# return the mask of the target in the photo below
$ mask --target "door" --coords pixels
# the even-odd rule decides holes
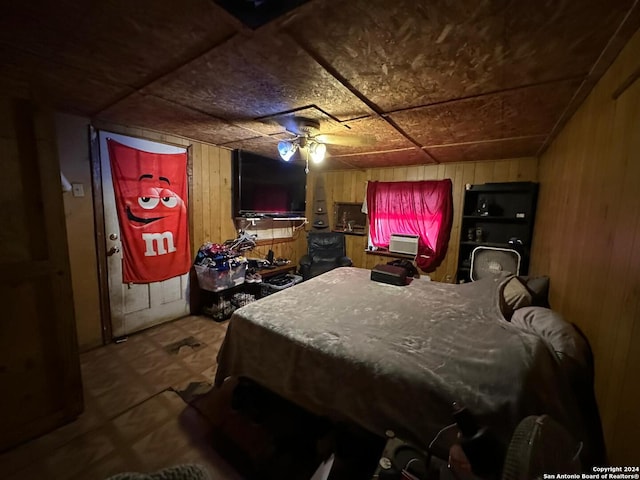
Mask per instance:
[[[0,334],[0,452],[21,442],[40,435],[74,419],[82,410],[82,393],[64,215],[59,167],[57,157],[52,113],[39,112],[27,101],[0,97],[0,152],[2,176],[0,226]]]
[[[144,151],[158,153],[184,153],[185,148],[168,145],[108,132],[100,131],[98,136],[101,167],[106,248],[112,335],[117,338],[168,321],[190,314],[187,293],[188,273],[164,281],[145,284],[123,283],[122,244],[117,214],[115,197],[107,142],[107,138],[111,138],[122,144]]]

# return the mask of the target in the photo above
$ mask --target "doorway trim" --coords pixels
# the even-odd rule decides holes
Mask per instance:
[[[113,339],[110,319],[111,315],[109,298],[106,248],[102,182],[102,171],[99,150],[99,143],[98,130],[94,126],[90,124],[88,133],[89,137],[91,170],[94,212],[95,243],[97,259],[100,313],[100,320],[103,346],[110,343]]]

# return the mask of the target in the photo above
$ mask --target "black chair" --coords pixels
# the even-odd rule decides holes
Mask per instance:
[[[308,253],[300,259],[300,272],[304,281],[338,267],[352,266],[352,262],[350,258],[346,257],[346,248],[345,235],[338,232],[323,233],[319,232],[309,232],[307,239],[308,247]]]

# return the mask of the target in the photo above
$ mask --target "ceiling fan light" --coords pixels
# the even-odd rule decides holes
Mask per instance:
[[[326,151],[326,145],[322,143],[314,143],[309,144],[309,152],[312,159],[314,163],[319,163],[323,161],[325,157]]]
[[[295,153],[296,149],[296,145],[291,142],[285,141],[280,141],[278,144],[278,151],[281,158],[285,161],[289,161]]]

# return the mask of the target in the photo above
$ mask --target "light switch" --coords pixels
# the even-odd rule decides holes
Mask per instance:
[[[72,183],[72,195],[75,197],[84,197],[84,188],[82,183]]]

